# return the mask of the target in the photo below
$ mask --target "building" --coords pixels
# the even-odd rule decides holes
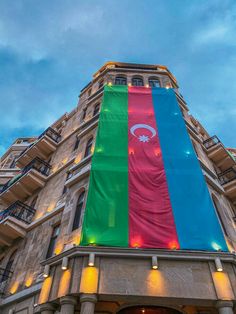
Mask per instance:
[[[76,313],[128,313],[193,314],[197,313],[206,314],[232,314],[236,303],[236,174],[235,148],[227,149],[216,135],[210,136],[202,125],[190,114],[186,103],[179,91],[176,79],[165,66],[108,62],[93,75],[92,81],[81,90],[78,106],[71,113],[66,113],[37,138],[17,139],[1,158],[0,181],[1,186],[0,201],[1,206],[0,221],[0,314],[15,313],[21,314],[40,313],[46,314],[59,313],[67,314]],[[79,246],[90,173],[100,109],[105,84],[170,88],[174,90],[190,137],[205,178],[219,221],[229,248],[229,252],[213,251],[202,251],[130,248],[87,246]]]

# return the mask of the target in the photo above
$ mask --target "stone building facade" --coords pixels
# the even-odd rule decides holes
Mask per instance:
[[[93,75],[92,81],[81,90],[78,105],[74,110],[63,115],[37,138],[29,138],[17,139],[1,158],[0,183],[0,314],[15,313],[22,314],[41,313],[45,314],[60,313],[157,313],[212,313],[233,314],[236,297],[236,149],[227,149],[217,137],[209,135],[202,125],[191,115],[183,97],[179,92],[176,79],[165,66],[108,62]],[[156,86],[174,89],[191,139],[228,245],[229,253],[219,252],[216,246],[215,252],[170,250],[109,248],[92,246],[80,247],[80,236],[87,193],[91,163],[99,117],[99,112],[105,84]]]

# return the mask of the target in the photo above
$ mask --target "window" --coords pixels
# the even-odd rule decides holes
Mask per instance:
[[[58,225],[53,228],[53,230],[49,245],[48,250],[46,257],[47,258],[51,257],[52,255],[53,257],[56,242],[60,231],[60,226]]]
[[[100,108],[100,104],[96,104],[94,108],[93,116],[97,115],[99,112]]]
[[[12,269],[12,266],[14,262],[15,256],[17,251],[15,250],[11,255],[3,272],[0,280],[0,283],[6,281],[8,279]]]
[[[80,143],[80,139],[78,138],[76,138],[76,142],[75,143],[73,151],[74,149],[74,152],[77,148],[78,149]]]
[[[90,155],[91,155],[92,151],[93,139],[92,137],[88,140],[85,151],[84,158]]]
[[[217,215],[219,220],[224,233],[227,237],[229,236],[227,231],[226,229],[220,213],[222,212],[222,209],[219,203],[218,198],[217,200],[215,196],[212,196],[213,203],[216,210]]]
[[[18,158],[14,157],[10,165],[10,167],[11,169],[16,167],[16,159]]]
[[[132,80],[132,85],[135,86],[143,86],[144,85],[143,80],[142,78],[138,77],[133,77]]]
[[[70,172],[68,172],[66,178],[65,182],[66,181],[68,180],[72,177],[72,173]],[[64,185],[63,192],[62,190],[62,194],[63,196],[66,192],[67,194],[68,188],[68,187]]]
[[[80,220],[83,207],[85,194],[85,191],[83,191],[79,196],[76,206],[75,214],[73,224],[72,231],[78,228],[80,224]]]
[[[160,87],[160,83],[158,79],[156,78],[149,78],[149,86],[152,87]]]
[[[126,77],[117,76],[115,79],[115,84],[118,85],[127,85],[127,81]]]
[[[87,108],[85,108],[83,109],[82,120],[84,120],[86,116]]]
[[[98,88],[102,88],[104,84],[104,80],[100,80],[99,83],[99,84]]]

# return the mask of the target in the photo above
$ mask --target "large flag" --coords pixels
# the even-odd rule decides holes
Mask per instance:
[[[113,246],[126,247],[207,250],[217,250],[228,251],[227,246],[198,161],[188,134],[183,117],[173,89],[118,86],[105,86],[103,102],[102,104],[94,154],[92,160],[89,188],[82,230],[81,245]]]

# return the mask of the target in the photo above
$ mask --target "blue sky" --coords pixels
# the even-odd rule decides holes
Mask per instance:
[[[37,135],[61,115],[76,106],[80,90],[86,85],[95,71],[108,60],[129,62],[162,64],[168,66],[179,82],[181,92],[188,103],[191,113],[198,118],[212,135],[217,134],[226,145],[235,147],[236,122],[236,75],[234,74],[236,67],[236,0],[230,0],[147,0],[70,0],[20,0],[14,1],[0,0],[0,107],[1,113],[0,136],[0,155],[9,146],[16,137]]]

